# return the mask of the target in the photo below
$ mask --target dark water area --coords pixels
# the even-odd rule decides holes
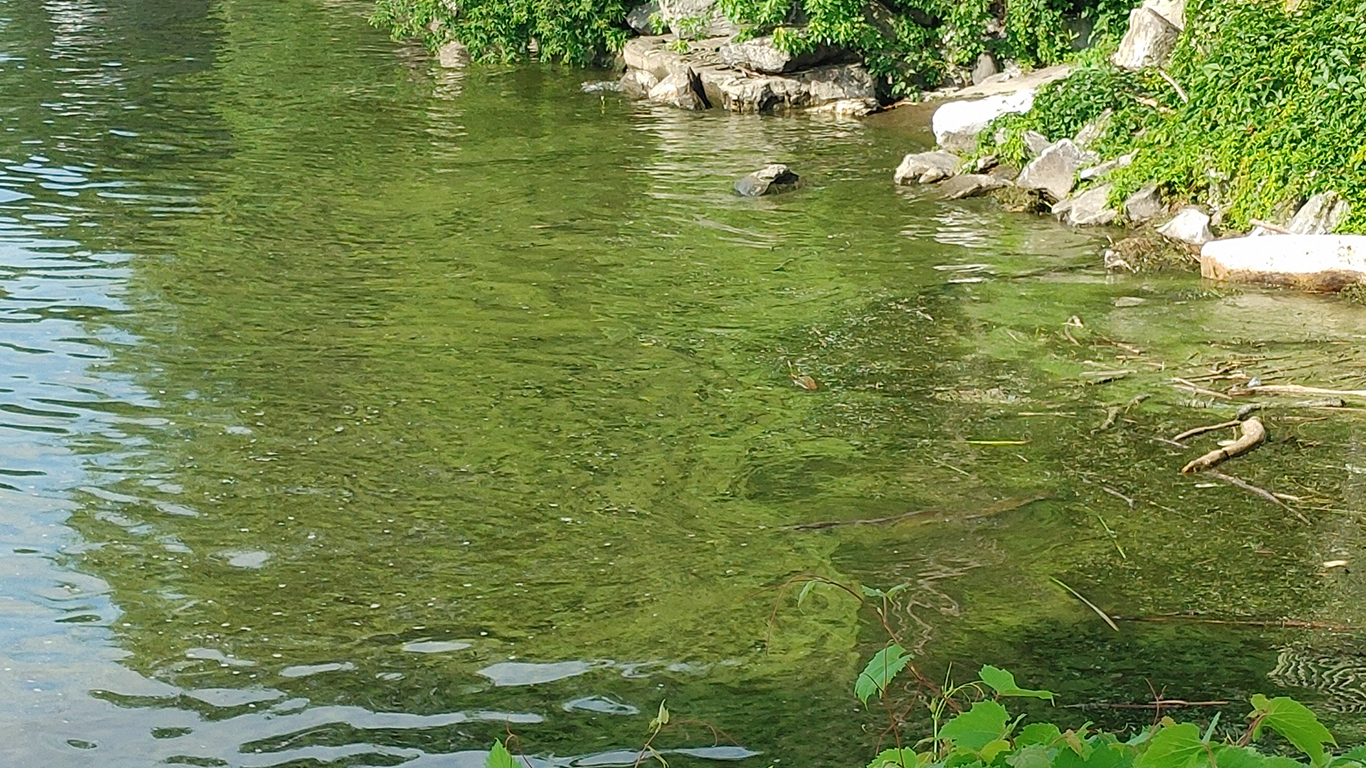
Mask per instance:
[[[1241,404],[1172,381],[1221,392],[1246,380],[1362,389],[1366,311],[1333,298],[1213,286],[1193,275],[1109,276],[1098,265],[1105,236],[890,184],[894,165],[919,139],[893,116],[854,122],[684,113],[579,90],[596,73],[532,66],[445,71],[367,26],[360,1],[0,1],[0,701],[0,765],[481,766],[490,742],[508,735],[539,766],[631,766],[661,700],[691,725],[656,742],[672,765],[864,765],[886,720],[852,696],[854,676],[887,635],[853,599],[824,586],[798,605],[790,580],[806,575],[898,591],[890,622],[929,675],[967,678],[983,662],[1011,668],[1023,684],[1057,690],[1062,708],[1030,710],[1065,723],[1142,724],[1152,711],[1108,708],[1152,699],[1225,700],[1235,722],[1251,693],[1290,693],[1320,711],[1344,743],[1366,738],[1366,643],[1353,628],[1363,616],[1361,411],[1274,400],[1264,415],[1272,441],[1226,471],[1283,495],[1309,522],[1239,488],[1176,471],[1227,431],[1178,448],[1163,439],[1231,416]],[[773,161],[790,162],[807,183],[792,195],[750,201],[730,194],[733,178]],[[918,512],[900,523],[797,527]],[[1058,581],[1120,619],[1115,633]]]

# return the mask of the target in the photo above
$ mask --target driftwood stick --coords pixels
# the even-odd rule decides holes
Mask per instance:
[[[1291,231],[1286,227],[1262,220],[1253,218],[1248,220],[1250,225],[1280,234],[1291,234]]]
[[[1232,400],[1231,396],[1227,394],[1204,388],[1186,379],[1178,377],[1173,377],[1172,381],[1176,384],[1191,389],[1195,393],[1226,400]]]
[[[1366,626],[1355,626],[1323,622],[1289,619],[1262,620],[1254,619],[1225,619],[1186,614],[1169,614],[1167,615],[1128,617],[1116,615],[1112,617],[1115,621],[1161,623],[1185,623],[1272,628],[1294,628],[1315,630],[1346,631],[1366,631]]]
[[[1272,493],[1249,483],[1239,478],[1222,473],[1215,470],[1209,469],[1202,473],[1223,481],[1261,497],[1290,512],[1303,522],[1310,525],[1310,521],[1299,512],[1286,504]]]
[[[1199,427],[1188,430],[1177,435],[1172,438],[1173,441],[1178,442],[1205,433],[1238,426],[1242,423],[1241,420],[1233,420],[1217,424]]]
[[[1248,452],[1261,445],[1266,439],[1267,435],[1264,426],[1259,418],[1252,417],[1241,423],[1241,436],[1230,445],[1221,447],[1193,460],[1183,467],[1181,471],[1184,474],[1206,471],[1226,460]]]
[[[1244,388],[1248,392],[1274,394],[1294,394],[1340,396],[1345,397],[1366,398],[1366,390],[1341,390],[1295,385],[1258,385]]]

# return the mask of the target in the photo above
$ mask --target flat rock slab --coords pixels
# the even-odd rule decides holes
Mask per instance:
[[[955,200],[985,195],[995,190],[1010,185],[1008,181],[993,175],[985,174],[965,174],[948,179],[939,186],[944,200]]]
[[[1266,237],[1245,237],[1212,241],[1205,244],[1201,251],[1201,272],[1203,277],[1223,281],[1282,285],[1317,291],[1335,291],[1353,283],[1366,282],[1366,235],[1281,235]]]
[[[894,174],[894,182],[900,186],[915,183],[927,184],[937,182],[954,175],[962,162],[959,156],[943,151],[931,151],[906,155]]]

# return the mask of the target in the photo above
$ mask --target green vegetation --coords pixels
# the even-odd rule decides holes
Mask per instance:
[[[1134,150],[1134,165],[1114,173],[1117,197],[1148,183],[1157,183],[1170,198],[1208,203],[1223,211],[1226,227],[1246,228],[1252,218],[1273,219],[1316,192],[1334,189],[1354,205],[1352,214],[1341,230],[1366,231],[1366,146],[1359,140],[1366,128],[1366,38],[1358,33],[1366,5],[1358,0],[1257,1],[1193,0],[1188,8],[1188,27],[1165,72],[1124,73],[1107,63],[1105,49],[1095,49],[1072,76],[1041,91],[1034,112],[1002,122],[1009,136],[1000,146],[987,148],[1019,161],[1023,151],[1018,132],[1033,129],[1053,139],[1068,136],[1107,109],[1113,112],[1109,130],[1097,149],[1107,158]]]
[[[719,0],[718,6],[728,16],[745,27],[745,35],[773,34],[779,45],[794,52],[822,44],[844,46],[859,53],[892,92],[903,93],[925,85],[937,85],[947,73],[969,67],[984,50],[1027,67],[1054,63],[1071,54],[1074,34],[1069,28],[1069,19],[1090,22],[1101,35],[1112,34],[1133,4],[1130,0],[914,0],[885,4],[853,0]],[[378,0],[373,21],[400,37],[423,38],[432,47],[453,39],[465,43],[478,61],[514,61],[535,56],[548,61],[588,65],[621,48],[630,34],[624,19],[634,3],[621,0],[590,0],[569,4],[546,0],[472,0],[458,4],[434,0]]]

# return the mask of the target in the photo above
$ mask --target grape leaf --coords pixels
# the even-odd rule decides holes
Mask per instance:
[[[1012,673],[1006,670],[989,665],[984,665],[978,675],[983,683],[994,689],[999,696],[1008,697],[1029,697],[1047,700],[1051,703],[1054,702],[1054,694],[1046,690],[1023,689],[1017,685]]]
[[[1250,717],[1261,718],[1256,730],[1258,733],[1262,727],[1268,727],[1275,731],[1309,757],[1314,765],[1321,765],[1327,762],[1324,743],[1336,745],[1334,737],[1308,708],[1288,696],[1271,699],[1257,693],[1251,700],[1254,710]]]
[[[865,705],[873,694],[883,694],[897,674],[903,670],[911,658],[900,645],[894,643],[875,654],[858,677],[855,684],[855,693]]]
[[[941,738],[951,741],[957,746],[975,752],[979,752],[990,743],[1006,736],[1009,714],[1003,706],[993,701],[976,702],[969,711],[959,714],[943,726],[938,734]]]
[[[515,760],[504,744],[500,741],[495,740],[485,764],[485,768],[518,768],[517,764]]]
[[[1149,741],[1147,750],[1135,761],[1136,768],[1189,768],[1197,758],[1205,756],[1206,744],[1202,741],[1199,728],[1195,724],[1186,723],[1178,725],[1170,725],[1159,729],[1154,733]]]

